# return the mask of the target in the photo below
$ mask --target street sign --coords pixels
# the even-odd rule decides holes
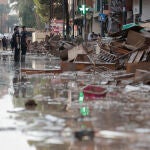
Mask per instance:
[[[99,16],[99,21],[105,22],[106,20],[106,14],[104,14],[100,13]]]
[[[88,10],[89,12],[89,8],[87,7],[86,6],[86,5],[81,5],[79,8],[79,10],[84,16]]]

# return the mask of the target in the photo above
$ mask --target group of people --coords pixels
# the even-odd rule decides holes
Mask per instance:
[[[15,26],[13,35],[12,36],[11,44],[11,48],[14,49],[14,61],[17,62],[22,61],[20,62],[25,62],[25,57],[27,50],[28,46],[27,35],[26,27],[24,26],[22,26],[22,30],[20,34],[19,30],[19,26]]]

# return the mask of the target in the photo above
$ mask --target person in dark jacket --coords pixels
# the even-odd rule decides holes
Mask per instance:
[[[11,49],[13,53],[14,47],[14,45],[13,38],[11,38],[10,43]]]
[[[24,62],[25,62],[25,57],[28,45],[27,42],[28,44],[27,39],[27,35],[26,26],[22,26],[21,39],[21,61]]]
[[[5,36],[2,38],[2,42],[3,50],[7,50],[7,40]]]
[[[13,35],[12,36],[13,43],[15,51],[14,54],[14,60],[15,62],[19,62],[20,60],[20,37],[19,30],[19,26],[15,26]]]

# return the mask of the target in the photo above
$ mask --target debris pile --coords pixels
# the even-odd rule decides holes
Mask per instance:
[[[38,53],[43,54],[50,54],[54,56],[59,57],[59,55],[62,59],[67,60],[68,58],[68,50],[75,46],[72,42],[68,41],[65,41],[61,39],[58,35],[55,36],[50,38],[50,37],[48,38],[46,37],[45,41],[37,42],[38,41],[31,43],[31,44],[29,48],[29,51],[27,52],[31,53],[40,54]]]
[[[39,43],[35,42],[30,45],[29,52],[32,53],[36,53],[49,54],[53,56],[60,57],[62,61],[64,61],[71,62],[76,64],[80,62],[85,63],[85,60],[90,65],[95,65],[95,66],[99,65],[104,64],[110,64],[115,66],[115,69],[126,69],[128,66],[128,64],[137,63],[143,63],[143,62],[149,65],[150,59],[150,33],[146,31],[142,30],[143,28],[139,26],[132,26],[131,28],[127,28],[117,33],[115,33],[109,37],[102,38],[98,40],[84,42],[79,38],[78,37],[72,41],[66,41],[62,39],[58,35],[51,37],[46,36],[45,40]],[[82,54],[82,58],[84,57],[85,58],[81,60],[81,56]],[[102,66],[104,66],[107,68],[105,65]]]
[[[122,32],[116,34],[116,37],[114,37],[110,40],[109,41],[110,37],[108,37],[108,42],[105,42],[103,39],[98,43],[99,49],[98,51],[93,49],[92,53],[89,53],[88,56],[91,60],[93,62],[96,64],[103,63],[113,63],[117,65],[116,69],[121,69],[126,68],[127,65],[131,63],[142,63],[144,62],[149,65],[150,59],[150,33],[149,33],[145,31],[135,31],[131,29],[130,29],[123,31],[127,33],[128,34],[122,34]],[[107,38],[103,38],[106,39],[107,41]]]
[[[114,50],[115,54],[117,52],[119,53],[120,51],[120,55],[123,54],[119,59],[127,58],[126,59],[126,61],[127,63],[142,62],[150,61],[149,57],[150,53],[149,54],[150,50],[149,52],[150,44],[150,34],[145,32],[137,32],[130,30],[129,31],[125,42],[121,43],[116,46],[113,45],[116,45],[112,43],[113,47],[112,45],[112,53]]]
[[[35,54],[43,53],[47,53],[48,51],[48,49],[46,49],[46,46],[44,41],[39,42],[35,41],[37,42],[34,42],[30,44],[28,52],[31,53],[37,53]]]

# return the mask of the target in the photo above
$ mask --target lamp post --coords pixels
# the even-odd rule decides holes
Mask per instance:
[[[80,7],[79,8],[80,12],[84,15],[84,40],[86,40],[86,14],[89,9],[89,8],[86,7],[86,0],[84,0],[84,4]]]

